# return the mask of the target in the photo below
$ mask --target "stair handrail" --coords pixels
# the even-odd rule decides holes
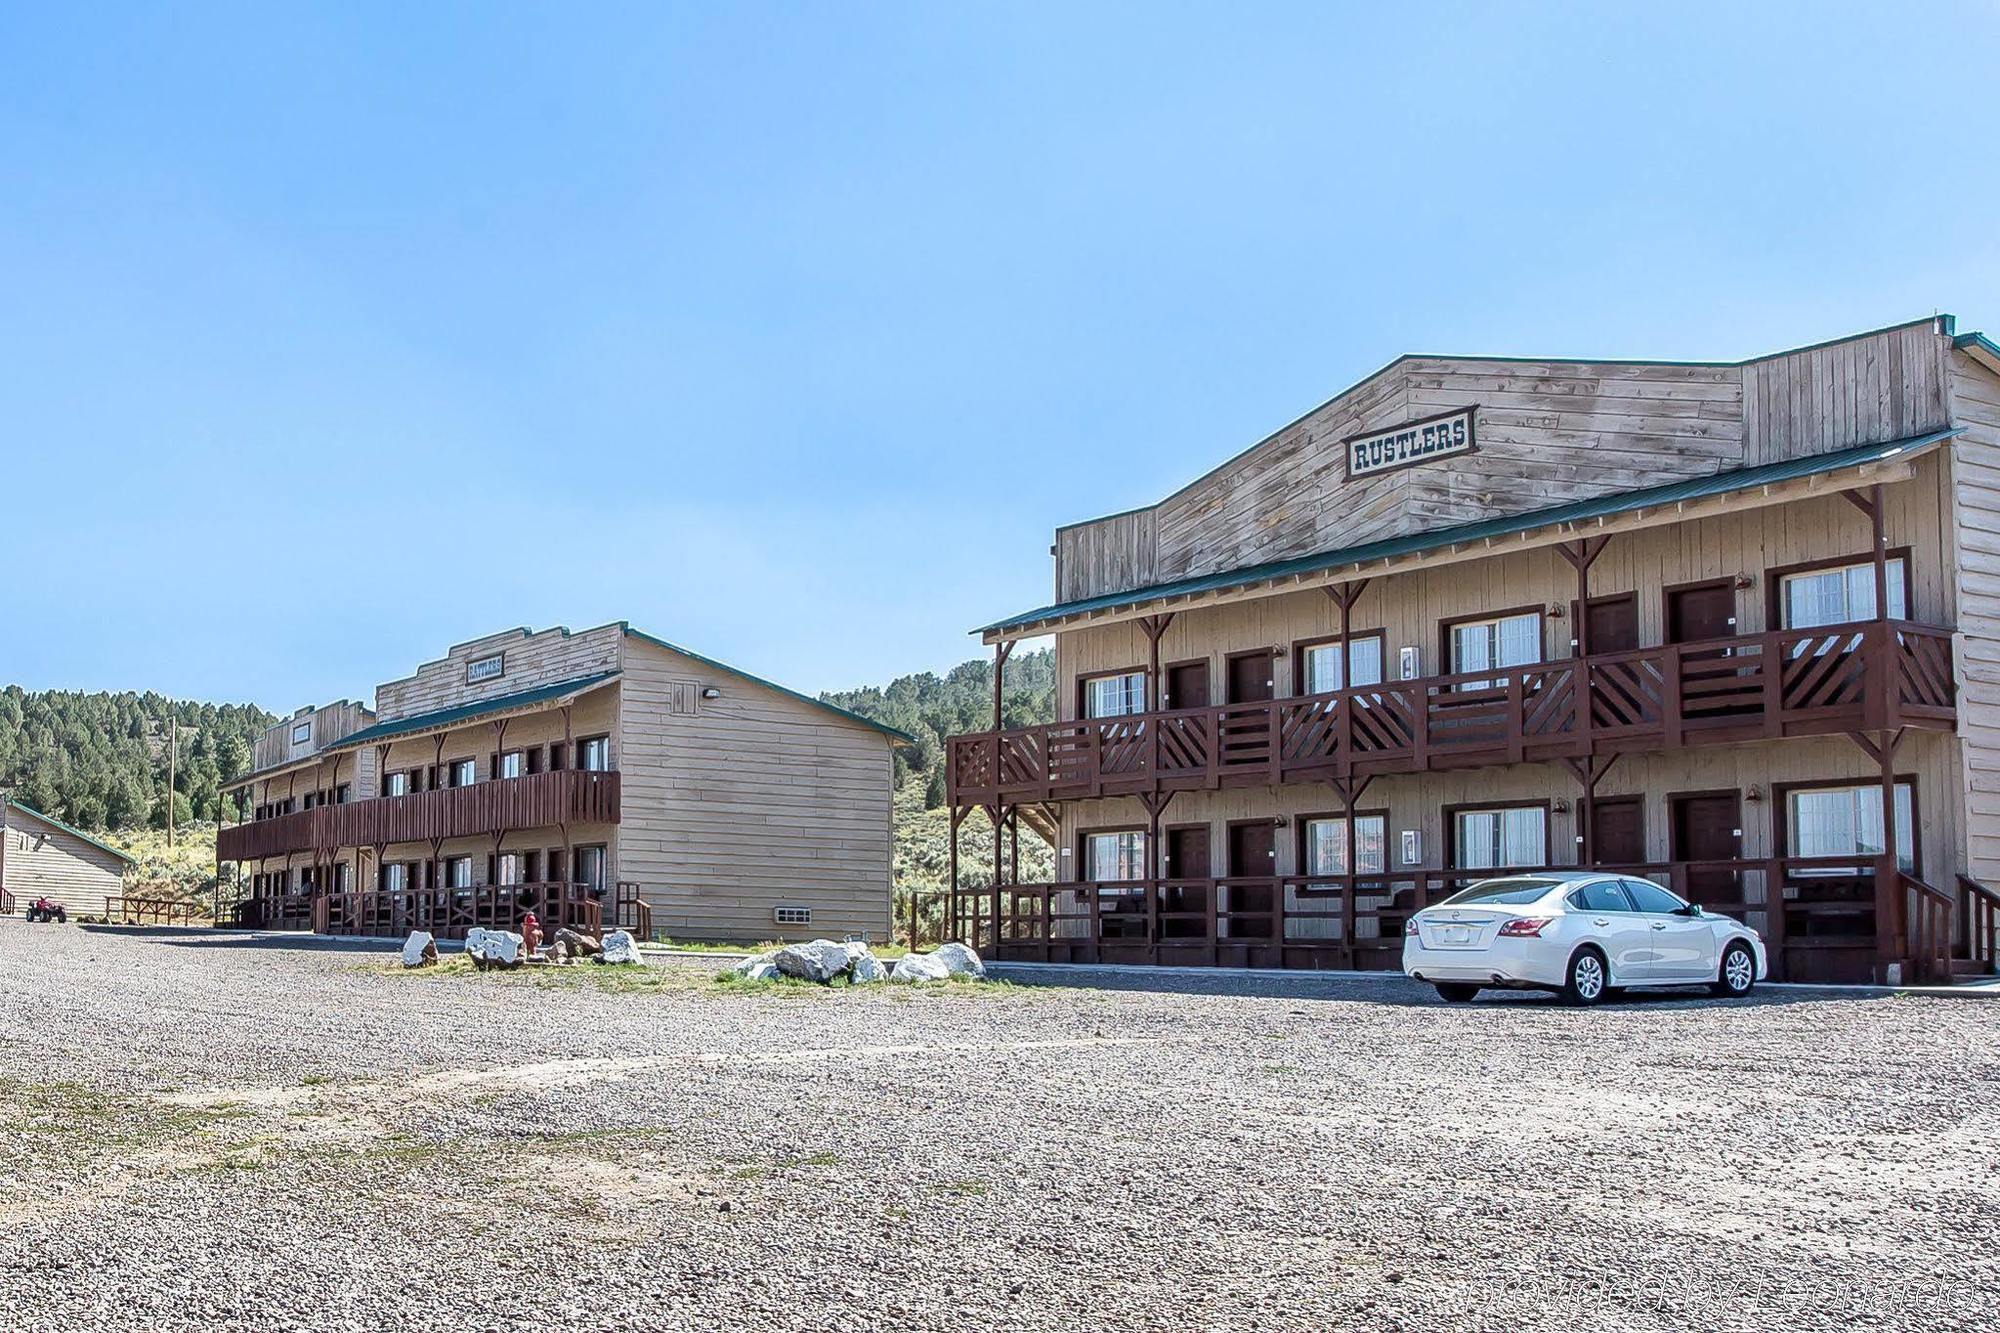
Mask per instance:
[[[1981,964],[1991,970],[2000,964],[2000,892],[1961,872],[1956,879],[1963,896],[1963,925],[1968,958],[1974,963]]]
[[[1951,923],[1958,904],[1955,896],[1900,868],[1897,875],[1901,888],[1916,894],[1919,909],[1910,923],[1909,946],[1917,979],[1948,983],[1951,978]]]

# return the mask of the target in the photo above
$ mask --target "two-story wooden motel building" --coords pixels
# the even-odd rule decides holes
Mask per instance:
[[[997,816],[991,855],[998,891],[953,887],[957,933],[1006,959],[1393,969],[1409,913],[1496,867],[1611,866],[1644,874],[1763,931],[1781,979],[1930,978],[1992,967],[2000,849],[2000,347],[1939,317],[1739,363],[1651,363],[1406,355],[1156,505],[1056,531],[1056,602],[985,628],[1000,661],[1020,638],[1054,635],[1059,679],[1058,722],[951,739],[947,782],[954,820],[980,806]],[[1058,883],[1016,882],[1021,824],[1055,844]]]
[[[472,926],[513,928],[529,910],[545,925],[615,925],[675,938],[757,940],[861,933],[880,940],[890,931],[892,749],[908,736],[638,631],[621,622],[582,632],[513,630],[457,645],[410,676],[379,685],[374,710],[346,701],[298,712],[259,738],[251,772],[232,786],[250,819],[220,831],[217,870],[231,865],[236,924],[341,934],[398,935],[415,928],[457,938]]]

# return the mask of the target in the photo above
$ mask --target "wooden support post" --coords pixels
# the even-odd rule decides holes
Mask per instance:
[[[1905,959],[1913,968],[1916,962],[1907,959],[1906,897],[1899,876],[1899,850],[1896,826],[1895,778],[1894,755],[1901,734],[1883,732],[1878,737],[1883,833],[1883,852],[1878,862],[1876,877],[1876,927],[1878,960]],[[1900,980],[1907,985],[1919,978],[1905,974]],[[1877,978],[1886,982],[1886,975]]]
[[[949,813],[948,865],[948,917],[945,927],[948,940],[962,940],[964,933],[960,925],[963,921],[959,879],[959,830],[965,815],[964,808],[954,805]]]
[[[997,800],[988,812],[993,824],[993,896],[990,919],[991,929],[989,948],[997,949],[1000,938],[1001,922],[1001,888],[1003,877],[1002,844],[1002,828],[1006,815],[1005,808]]]

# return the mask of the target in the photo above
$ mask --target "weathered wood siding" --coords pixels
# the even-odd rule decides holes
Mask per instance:
[[[317,708],[303,708],[264,731],[253,745],[252,772],[310,758],[348,735],[373,723],[375,714],[360,702],[342,700]],[[302,721],[312,728],[307,740],[294,742],[291,734]]]
[[[1057,598],[1070,600],[1627,491],[1780,459],[1921,433],[1947,421],[1947,342],[1935,320],[1925,321],[1739,365],[1684,365],[1420,358],[1401,359],[1151,508],[1062,529],[1057,533]],[[1348,481],[1342,440],[1466,406],[1478,407],[1476,452]]]
[[[1949,525],[1954,538],[1947,566],[1955,575],[1957,611],[1962,771],[1960,776],[1967,834],[1965,872],[1983,883],[2000,888],[2000,378],[1960,350],[1951,355],[1949,382],[1953,416],[1968,430],[1952,443],[1949,463],[1955,523]]]
[[[619,730],[623,776],[623,820],[618,834],[620,877],[637,882],[653,907],[655,928],[669,935],[753,941],[863,933],[880,940],[890,931],[892,756],[886,736],[793,697],[635,638],[624,651]],[[780,905],[812,908],[810,926],[780,929],[772,911]],[[713,687],[721,696],[703,700],[701,690]]]
[[[62,904],[71,915],[102,915],[106,897],[121,895],[125,863],[114,855],[15,806],[0,804],[0,880],[19,908],[34,899],[45,896]]]
[[[1866,516],[1835,494],[1614,536],[1590,571],[1592,596],[1636,591],[1641,644],[1663,643],[1664,588],[1692,581],[1748,575],[1753,585],[1736,593],[1738,631],[1751,634],[1767,628],[1767,570],[1822,558],[1870,555],[1871,529]],[[1544,658],[1570,655],[1575,624],[1567,614],[1576,589],[1575,573],[1553,548],[1541,547],[1373,579],[1353,608],[1353,632],[1386,631],[1387,674],[1394,676],[1399,648],[1416,645],[1426,674],[1443,674],[1449,667],[1439,660],[1439,623],[1457,617],[1537,606],[1545,611]],[[1301,692],[1293,676],[1292,645],[1338,633],[1338,611],[1325,593],[1308,590],[1180,612],[1160,640],[1161,662],[1208,661],[1213,702],[1221,702],[1225,658],[1234,653],[1277,647],[1275,690],[1281,697]],[[1918,461],[1916,478],[1884,488],[1891,547],[1909,546],[1914,620],[1950,625],[1959,596],[1946,559],[1946,535],[1952,528],[1951,499],[1942,481],[1946,457],[1940,450]],[[1056,636],[1059,718],[1075,717],[1078,677],[1146,665],[1148,648],[1142,630],[1130,621],[1064,631]]]
[[[388,721],[503,696],[617,669],[624,632],[623,625],[613,624],[574,633],[557,626],[534,634],[524,629],[511,630],[452,646],[443,659],[425,664],[410,676],[381,684],[375,693],[379,720]],[[497,654],[505,654],[505,672],[497,678],[469,685],[465,677],[469,662]]]

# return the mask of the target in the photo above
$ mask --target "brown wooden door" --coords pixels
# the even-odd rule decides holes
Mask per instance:
[[[1166,877],[1175,879],[1207,878],[1213,873],[1210,855],[1210,831],[1207,825],[1176,826],[1165,830]]]
[[[1228,703],[1244,703],[1265,701],[1274,698],[1273,655],[1267,651],[1232,655],[1227,660]]]
[[[1734,636],[1737,632],[1734,586],[1728,579],[1669,589],[1666,598],[1665,632],[1667,643],[1686,643]]]
[[[1229,877],[1259,879],[1275,876],[1275,828],[1269,820],[1259,820],[1229,825],[1227,860]],[[1275,926],[1275,886],[1271,884],[1232,884],[1223,903],[1232,913],[1230,935],[1234,938],[1267,938],[1273,934]]]
[[[1669,798],[1670,858],[1676,861],[1737,860],[1741,855],[1741,819],[1739,794],[1734,791],[1678,795]],[[1738,873],[1730,868],[1691,868],[1686,875],[1687,896],[1704,905],[1733,903],[1741,898]]]
[[[1646,861],[1642,798],[1638,796],[1597,797],[1592,808],[1592,862],[1597,865],[1626,866],[1641,864]]]
[[[1638,604],[1636,592],[1591,598],[1589,605],[1586,629],[1588,651],[1592,654],[1629,651],[1638,647]],[[1575,600],[1571,604],[1574,615]]]
[[[1166,670],[1164,708],[1171,710],[1203,708],[1210,704],[1209,665],[1205,660],[1171,665]]]

